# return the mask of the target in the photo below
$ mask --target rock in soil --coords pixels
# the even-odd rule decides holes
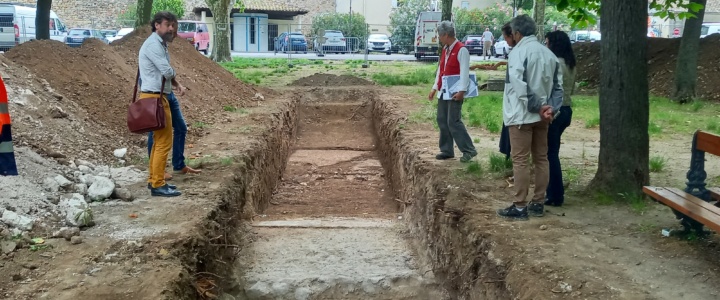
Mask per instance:
[[[71,244],[78,245],[76,244],[81,244],[83,241],[83,239],[79,236],[72,236],[70,240]]]
[[[88,205],[84,198],[81,194],[75,193],[68,197],[67,196],[62,199],[58,205],[58,209],[65,215],[65,219],[66,223],[75,226],[79,226],[80,224],[75,218],[76,215],[84,210]]]
[[[80,232],[79,228],[75,227],[63,227],[53,233],[52,237],[55,238],[63,238],[66,240],[70,241],[73,236],[77,236],[81,233]]]
[[[128,189],[122,188],[116,188],[113,193],[112,197],[115,199],[119,199],[125,201],[132,201],[136,198],[135,197]]]
[[[2,222],[16,228],[27,231],[32,230],[34,224],[34,220],[25,216],[21,215],[9,210],[5,210],[3,213],[1,218]]]
[[[91,201],[101,201],[106,199],[110,197],[115,189],[115,185],[113,181],[106,177],[100,176],[95,176],[92,184],[88,190],[88,196]]]
[[[61,188],[66,188],[72,185],[72,182],[63,176],[61,175],[57,175],[54,179],[58,184]]]
[[[0,241],[0,247],[2,251],[3,254],[7,254],[13,252],[16,248],[17,244],[13,241],[7,240],[2,240],[4,241]]]

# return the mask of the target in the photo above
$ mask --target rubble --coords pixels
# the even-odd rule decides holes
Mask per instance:
[[[35,221],[32,219],[18,214],[14,212],[9,210],[5,210],[0,218],[2,222],[11,226],[24,230],[31,230],[33,227]]]
[[[75,226],[80,226],[81,224],[76,220],[76,216],[88,207],[88,203],[84,199],[83,195],[75,193],[67,197],[65,197],[59,202],[58,207],[59,211],[61,211],[65,217],[65,222],[70,225]]]
[[[91,201],[102,201],[110,197],[115,189],[115,183],[108,178],[109,173],[107,177],[103,176],[95,176],[91,185],[88,190],[88,196]]]

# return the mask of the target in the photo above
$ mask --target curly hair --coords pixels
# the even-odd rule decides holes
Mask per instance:
[[[161,11],[157,13],[156,13],[153,18],[150,24],[151,25],[152,33],[156,31],[155,25],[158,24],[162,24],[163,21],[167,21],[171,23],[177,22],[178,21],[177,16],[176,17],[173,13],[166,11]]]

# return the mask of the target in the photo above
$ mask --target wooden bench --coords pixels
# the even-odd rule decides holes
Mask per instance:
[[[697,131],[693,137],[690,168],[687,174],[686,188],[684,189],[644,186],[643,191],[652,198],[670,207],[686,231],[694,230],[699,234],[703,233],[703,225],[720,233],[720,188],[708,188],[706,182],[707,174],[705,170],[705,153],[709,153],[720,157],[720,136],[702,131]]]

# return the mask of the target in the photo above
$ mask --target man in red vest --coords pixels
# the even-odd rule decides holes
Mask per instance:
[[[11,122],[9,114],[9,109],[7,92],[3,81],[0,78],[0,176],[18,175],[13,149],[11,133]]]
[[[470,83],[469,71],[470,57],[469,52],[460,41],[456,39],[453,23],[449,21],[442,21],[438,26],[438,37],[444,46],[439,61],[439,66],[433,88],[429,95],[428,100],[434,100],[438,91],[440,91],[437,113],[437,120],[440,131],[439,145],[440,153],[436,155],[436,159],[443,160],[454,158],[454,142],[463,155],[459,161],[468,163],[477,153],[472,141],[462,121],[462,116],[461,112],[466,88]],[[444,99],[443,95],[446,91],[442,84],[442,76],[451,76],[459,74],[459,90],[452,94],[451,99]]]

